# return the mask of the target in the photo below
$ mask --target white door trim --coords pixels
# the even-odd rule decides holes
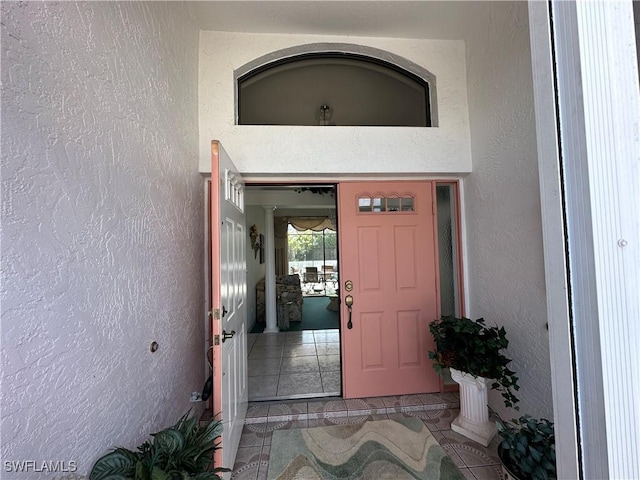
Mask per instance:
[[[638,138],[640,101],[632,3],[628,0],[617,2],[551,2],[552,16],[547,2],[529,2],[529,7],[543,215],[543,229],[550,328],[550,341],[558,472],[558,478],[640,478],[640,432],[636,427],[640,419],[640,406],[637,401],[640,387],[640,361],[637,346],[640,342],[640,304],[637,293],[640,283],[638,239],[640,211],[638,195],[640,146]],[[549,140],[556,138],[556,104],[561,142],[560,148]],[[571,315],[566,315],[564,303],[568,300]],[[564,218],[559,218],[559,204],[564,208]],[[561,265],[567,265],[570,273],[562,272]],[[575,433],[577,443],[569,443]],[[567,232],[560,236],[564,224]]]

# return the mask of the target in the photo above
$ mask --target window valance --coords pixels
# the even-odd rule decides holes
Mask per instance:
[[[335,231],[336,227],[334,221],[326,216],[320,216],[316,217],[287,217],[288,221],[296,230],[301,231],[311,230],[314,231],[321,231],[325,229],[329,229]]]

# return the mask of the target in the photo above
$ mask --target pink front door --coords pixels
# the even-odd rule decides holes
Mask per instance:
[[[428,351],[434,346],[427,324],[438,317],[436,255],[434,234],[433,183],[428,181],[408,182],[341,182],[338,187],[340,255],[340,284],[344,398],[435,392],[440,390],[440,381],[428,357]],[[351,314],[347,305],[349,295],[352,300]]]

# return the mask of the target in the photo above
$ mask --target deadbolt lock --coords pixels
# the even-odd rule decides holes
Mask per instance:
[[[347,292],[351,292],[353,289],[353,283],[351,280],[347,280],[345,283],[345,289]]]

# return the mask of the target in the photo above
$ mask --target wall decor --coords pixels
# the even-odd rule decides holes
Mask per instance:
[[[259,251],[263,242],[263,235],[259,234],[257,226],[254,223],[250,228],[249,234],[251,241],[251,247],[254,252],[254,258],[257,258],[258,251]]]
[[[266,263],[265,262],[264,241],[264,236],[263,234],[259,234],[259,244],[260,260],[260,264]]]

